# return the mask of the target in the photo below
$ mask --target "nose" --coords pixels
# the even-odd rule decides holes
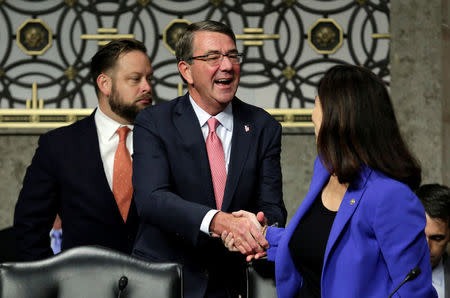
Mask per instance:
[[[143,92],[144,93],[148,93],[152,91],[152,87],[150,81],[144,78],[142,84],[141,83],[141,88]]]
[[[228,56],[226,56],[222,55],[222,58],[219,65],[221,70],[230,70],[232,69],[233,65],[231,61]]]

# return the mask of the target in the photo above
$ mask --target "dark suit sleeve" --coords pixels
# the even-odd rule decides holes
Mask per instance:
[[[146,110],[140,113],[135,123],[133,139],[133,182],[136,205],[141,223],[154,225],[164,232],[176,234],[190,241],[193,245],[197,244],[200,228],[201,221],[210,208],[194,202],[186,200],[180,197],[173,188],[171,168],[167,151],[167,145],[164,141],[157,128],[151,120],[151,114]]]
[[[260,166],[259,193],[257,203],[257,210],[263,211],[268,220],[269,225],[276,223],[281,227],[284,227],[286,223],[287,212],[283,202],[282,187],[282,175],[280,162],[281,146],[281,125],[277,122],[274,119],[263,132],[263,140],[260,140],[266,145],[263,146],[264,150],[261,155]]]
[[[39,144],[32,161],[26,172],[22,189],[15,207],[14,222],[14,227],[16,242],[17,256],[20,261],[27,261],[41,259],[53,255],[50,245],[50,239],[49,234],[56,215],[58,190],[56,177],[54,172],[56,166],[52,158],[51,146],[48,140],[48,135],[42,135],[39,140]]]

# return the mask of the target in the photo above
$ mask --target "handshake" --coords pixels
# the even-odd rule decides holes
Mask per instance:
[[[267,220],[262,211],[255,214],[242,210],[231,213],[219,212],[216,214],[211,222],[210,229],[213,237],[221,238],[225,246],[229,251],[240,252],[247,256],[245,260],[250,261],[254,258],[257,259],[266,255],[266,251],[269,247],[269,244],[265,237],[267,229]]]

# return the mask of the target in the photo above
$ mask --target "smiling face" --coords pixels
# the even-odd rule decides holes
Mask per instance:
[[[135,50],[121,55],[118,60],[114,68],[105,74],[102,74],[98,77],[105,76],[100,81],[104,88],[100,88],[106,97],[99,101],[100,108],[106,115],[120,123],[125,124],[133,123],[139,111],[151,105],[152,101],[152,89],[150,83],[153,74],[151,65],[149,60],[145,53]]]
[[[178,66],[180,72],[188,83],[188,89],[190,94],[196,103],[204,110],[211,115],[215,115],[224,110],[234,97],[238,87],[240,76],[240,64],[232,64],[228,57],[224,57],[218,65],[210,65],[205,61],[197,59],[192,60],[190,65],[187,61],[179,61]],[[219,53],[224,54],[237,53],[236,45],[230,37],[222,33],[207,31],[199,31],[195,33],[193,41],[193,57],[200,56],[212,53]]]
[[[438,265],[450,239],[450,230],[448,224],[448,222],[438,218],[432,218],[426,213],[426,219],[427,221],[425,229],[425,233],[429,248],[430,252],[430,258],[432,269]]]

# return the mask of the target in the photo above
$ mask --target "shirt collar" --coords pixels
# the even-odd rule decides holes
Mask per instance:
[[[444,271],[443,260],[442,257],[438,265],[432,270],[433,280],[433,284],[437,285],[438,286],[442,286],[443,282],[443,279],[441,278],[437,278],[437,276],[442,276],[444,275]]]
[[[191,96],[189,94],[189,99],[196,115],[199,121],[200,127],[203,127],[209,118],[213,117],[217,119],[223,127],[225,127],[228,131],[232,131],[233,127],[232,103],[230,102],[224,110],[218,114],[214,116],[212,116],[198,106]]]
[[[133,125],[125,125],[121,124],[107,116],[106,114],[102,112],[99,106],[98,106],[95,113],[95,120],[99,137],[103,142],[107,142],[111,140],[114,135],[119,127],[126,126],[133,130]]]

